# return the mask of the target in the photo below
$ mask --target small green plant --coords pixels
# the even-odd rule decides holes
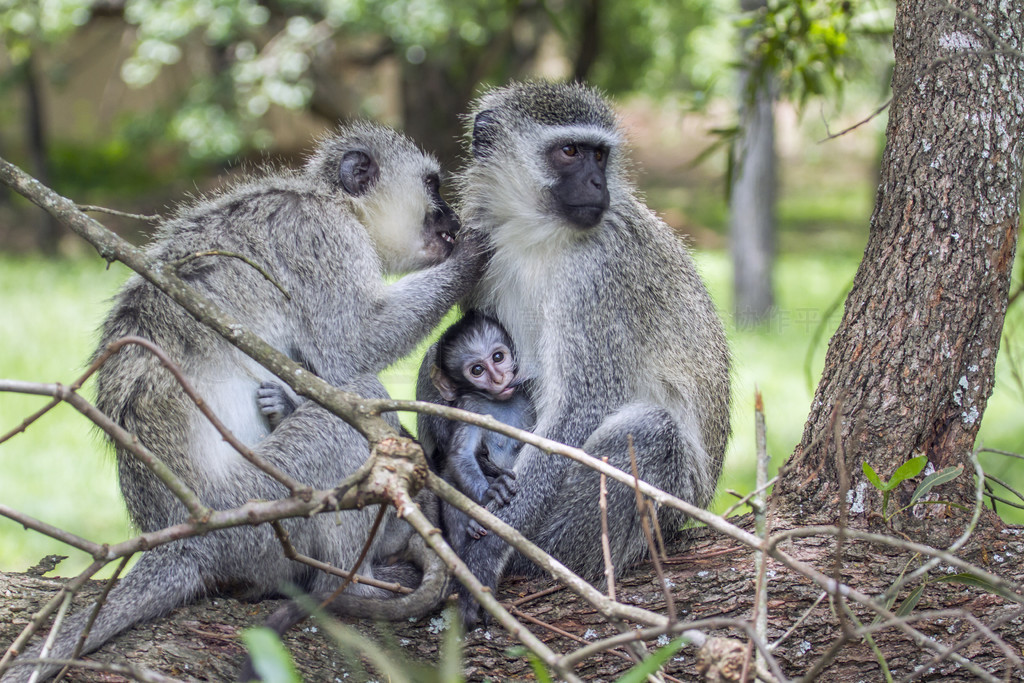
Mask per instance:
[[[963,470],[962,466],[946,468],[925,477],[915,490],[908,504],[889,515],[887,511],[890,494],[899,484],[920,474],[927,464],[927,456],[922,456],[912,458],[904,463],[896,470],[888,481],[883,481],[870,465],[865,461],[861,464],[864,474],[868,480],[876,489],[882,493],[882,515],[886,523],[897,514],[918,504],[937,502],[945,504],[959,506],[953,503],[945,501],[921,501],[920,499],[936,486],[946,483],[956,478]]]
[[[301,683],[301,679],[295,667],[290,654],[276,633],[268,628],[260,627],[246,630],[242,632],[242,638],[252,658],[254,668],[262,680],[268,683]]]

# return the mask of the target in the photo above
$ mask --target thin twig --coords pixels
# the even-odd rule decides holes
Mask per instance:
[[[590,643],[583,638],[562,629],[533,616],[519,609],[513,608],[509,612],[518,619],[532,623],[557,635],[576,642],[584,644]],[[607,650],[611,654],[619,658],[632,662],[636,661],[635,657],[626,651],[618,649]],[[668,676],[669,680],[678,680]]]
[[[947,557],[952,558],[956,556],[952,555],[967,542],[976,527],[983,509],[984,489],[986,475],[982,469],[978,457],[978,450],[971,452],[971,461],[975,468],[976,481],[975,506],[971,519],[958,539],[951,544],[942,556],[932,554],[932,558],[903,579],[897,581],[885,591],[882,597],[886,601],[896,594],[903,585],[913,582],[924,576],[942,561],[948,561]],[[1020,592],[1021,586],[1011,587],[1007,585],[1008,590]]]
[[[40,659],[45,659],[49,657],[50,651],[53,645],[74,597],[74,593],[69,591],[65,594],[53,623],[45,640],[39,655]],[[29,678],[28,683],[37,683],[41,674],[43,664],[39,663],[33,671]]]
[[[1018,503],[987,491],[984,495],[992,500],[1017,509],[1024,509],[1024,504]],[[992,475],[988,475],[990,479]]]
[[[599,504],[601,520],[602,535],[601,539],[608,596],[612,601],[616,600],[615,583],[615,572],[610,549],[607,502],[607,490],[606,475],[601,472],[599,482]],[[609,463],[606,455],[602,460],[605,464]]]
[[[809,617],[811,613],[829,594],[823,591],[814,602],[786,632],[775,641],[768,646],[768,650],[772,651],[776,649],[789,638],[804,621]]]
[[[265,279],[276,287],[282,294],[286,300],[291,300],[291,296],[285,288],[262,267],[250,258],[242,254],[220,250],[207,250],[194,253],[175,261],[171,264],[175,269],[180,271],[181,267],[193,260],[203,257],[212,256],[220,256],[230,258],[234,258],[242,261],[260,273]]]
[[[76,592],[82,585],[105,565],[106,561],[95,561],[75,578],[65,583],[54,597],[49,600],[42,608],[35,613],[21,632],[8,648],[0,660],[0,676],[9,667],[14,657],[21,653],[29,640],[38,630],[50,615],[56,610],[63,600],[64,595]]]
[[[4,443],[18,434],[25,431],[26,429],[48,412],[61,403],[60,399],[54,399],[48,403],[43,407],[31,415],[23,419],[20,425],[0,437],[0,444]]]
[[[983,452],[996,454],[1015,458],[1024,460],[1024,455],[1014,452],[984,447],[977,449],[978,454],[979,453]]]
[[[364,561],[375,538],[388,507],[384,505],[379,505],[378,512],[361,551],[352,568],[348,573],[349,574],[332,594],[320,604],[320,608],[325,608],[339,596],[352,583],[357,571]]]
[[[572,683],[582,683],[581,679],[573,673],[571,668],[562,664],[559,657],[541,641],[507,612],[491,593],[469,570],[459,557],[444,541],[439,532],[413,501],[409,499],[395,502],[399,515],[413,527],[433,550],[447,563],[455,576],[510,635],[519,640],[563,679]],[[447,501],[463,495],[432,472],[428,474],[430,487]],[[491,527],[496,531],[504,524],[495,518],[498,523]]]
[[[39,663],[57,665],[113,674],[133,679],[145,683],[185,683],[180,679],[172,678],[155,671],[131,665],[84,660],[52,659],[25,659],[22,663],[29,664]]]
[[[1013,668],[1019,670],[1024,668],[1024,662],[1013,648],[1006,644],[992,629],[1009,621],[1020,618],[1024,610],[1018,609],[1002,615],[989,626],[984,624],[968,611],[964,610],[945,610],[940,612],[952,612],[949,616],[964,618],[971,622],[978,630],[955,644],[948,647],[946,651],[938,653],[929,661],[920,666],[902,680],[907,682],[915,680],[932,671],[935,666],[949,657],[952,653],[963,649],[984,636],[994,643],[1002,650],[1008,661],[1013,663]],[[1008,669],[1006,680],[1010,680],[1010,673]],[[928,617],[934,617],[935,613],[929,613]]]
[[[540,598],[566,589],[564,585],[558,584],[537,592],[528,595],[518,599],[509,604],[513,607],[519,607],[527,603]]]
[[[387,582],[357,574],[353,576],[350,572],[299,553],[290,542],[290,538],[280,521],[269,522],[282,546],[285,557],[294,561],[299,562],[344,579],[351,577],[351,583],[363,584],[380,588],[402,594],[412,593],[413,589],[394,582]]]
[[[77,205],[78,210],[85,212],[103,213],[133,219],[153,223],[162,221],[164,219],[159,215],[148,215],[132,213],[95,205]]]
[[[844,390],[837,398],[832,417],[832,428],[836,457],[836,467],[838,471],[839,487],[839,510],[838,533],[836,537],[835,551],[833,567],[833,578],[837,586],[843,582],[843,553],[846,536],[850,506],[847,500],[849,489],[850,479],[847,467],[845,448],[843,442],[843,432],[842,409],[847,395]],[[837,591],[833,597],[838,603],[840,608],[837,612],[840,628],[848,638],[852,638],[854,629],[850,625],[845,616],[849,610],[841,591]]]
[[[767,472],[770,460],[767,450],[766,426],[762,393],[755,388],[755,442],[756,464],[756,489],[761,492],[767,488]],[[767,557],[763,551],[754,554],[756,581],[754,615],[755,632],[760,641],[767,642]],[[763,539],[767,537],[766,505],[759,494],[755,508],[755,529],[758,536]],[[749,670],[750,656],[754,651],[748,647],[748,654],[744,659],[740,680],[745,682]],[[765,666],[763,658],[759,650],[755,666]]]
[[[160,459],[127,431],[70,388],[58,383],[52,384],[31,383],[14,380],[0,380],[0,391],[53,396],[68,403],[108,434],[115,443],[129,451],[149,468],[158,479],[180,500],[194,520],[202,520],[210,515],[210,510],[200,500],[197,494]]]
[[[1006,489],[1011,493],[1015,495],[1020,500],[1024,501],[1024,495],[1005,482],[997,478],[990,474],[986,474],[986,478],[991,481],[1001,486]],[[986,493],[986,495],[992,495],[987,493]]]
[[[820,144],[838,138],[866,124],[874,119],[884,112],[893,102],[891,97],[867,117],[860,121],[834,134],[831,134],[817,142]]]
[[[648,512],[649,503],[641,494],[639,488],[639,477],[637,460],[631,433],[627,437],[627,449],[630,459],[632,471],[634,478],[634,489],[636,501],[637,511],[660,586],[665,597],[668,618],[670,622],[676,621],[676,612],[674,600],[671,589],[668,584],[652,534]]]

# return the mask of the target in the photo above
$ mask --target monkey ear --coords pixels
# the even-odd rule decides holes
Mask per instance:
[[[342,186],[350,195],[360,196],[364,194],[375,184],[379,177],[379,168],[376,162],[367,152],[360,150],[350,150],[343,155],[339,168],[339,178]]]
[[[474,120],[472,144],[472,151],[475,158],[482,158],[487,156],[496,138],[496,129],[499,125],[495,113],[491,110],[486,110],[477,114]]]
[[[430,375],[432,382],[439,392],[444,400],[450,402],[455,400],[457,396],[456,388],[450,378],[435,364],[431,366]]]

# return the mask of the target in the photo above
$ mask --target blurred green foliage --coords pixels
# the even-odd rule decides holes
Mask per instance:
[[[65,38],[73,31],[87,22],[90,17],[90,0],[0,0],[0,37],[11,62],[15,65],[23,64],[41,44],[52,44]]]
[[[867,38],[891,35],[894,16],[892,4],[884,0],[863,1],[849,0],[767,0],[762,7],[746,14],[739,22],[746,38],[743,50],[743,61],[752,67],[752,77],[746,86],[752,95],[760,82],[769,77],[776,81],[784,98],[794,101],[802,108],[813,97],[839,97],[849,81],[862,75],[865,64],[877,61],[878,43]],[[892,48],[887,44],[883,46],[888,60]]]

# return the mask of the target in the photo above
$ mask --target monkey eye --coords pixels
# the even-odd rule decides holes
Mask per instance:
[[[599,162],[603,160],[605,156],[606,152],[603,148],[595,148],[595,160]]]
[[[576,156],[578,152],[578,147],[574,144],[567,144],[561,148],[562,153],[568,157],[572,157]]]
[[[496,363],[501,363],[505,357],[504,352],[500,351],[496,351],[492,356],[492,360]]]
[[[475,377],[479,377],[484,373],[484,368],[482,364],[474,364],[470,369],[470,373]]]
[[[430,174],[425,180],[425,184],[429,191],[433,194],[438,194],[440,189],[440,181],[439,177],[435,174]]]

